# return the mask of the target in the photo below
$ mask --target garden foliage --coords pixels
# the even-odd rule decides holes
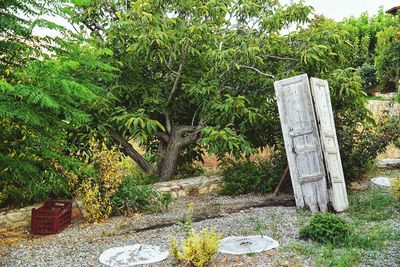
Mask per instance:
[[[158,212],[168,208],[169,204],[173,201],[171,194],[161,194],[156,190],[148,185],[141,182],[135,177],[130,176],[126,176],[118,190],[111,200],[112,212],[113,215],[127,215],[139,212]]]
[[[277,151],[271,158],[264,160],[260,160],[258,163],[250,161],[241,162],[235,163],[224,169],[223,175],[224,185],[223,183],[222,193],[230,195],[235,195],[249,193],[265,193],[273,191],[283,173],[284,170],[287,164],[284,155]]]
[[[215,229],[210,230],[205,228],[201,230],[198,234],[195,229],[193,229],[191,225],[192,221],[193,209],[193,205],[189,204],[187,211],[184,225],[185,237],[181,240],[179,245],[176,238],[172,238],[170,242],[170,252],[173,257],[179,262],[186,264],[190,264],[190,266],[201,267],[205,266],[211,261],[213,257],[218,251],[220,242],[222,235],[216,234]]]
[[[347,238],[351,235],[352,231],[351,225],[343,219],[337,215],[326,213],[328,214],[320,214],[320,213],[313,216],[309,224],[303,227],[300,231],[300,237],[306,239],[310,239],[314,241],[325,243],[340,244],[345,242]]]

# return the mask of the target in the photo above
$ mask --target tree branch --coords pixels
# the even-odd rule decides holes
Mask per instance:
[[[177,142],[177,146],[181,149],[191,144],[194,144],[198,139],[198,133],[197,131],[181,139]]]
[[[170,119],[169,114],[166,110],[164,113],[165,116],[166,126],[167,133],[171,133],[171,123]]]
[[[183,51],[181,52],[183,53],[180,64],[179,65],[178,71],[175,73],[176,75],[174,82],[173,87],[169,95],[167,100],[167,104],[171,101],[177,89],[178,89],[179,81],[181,77],[184,64],[185,64],[186,52],[189,44],[187,42],[186,44]]]
[[[143,171],[150,175],[154,173],[154,169],[152,165],[139,153],[138,153],[132,145],[124,138],[118,133],[113,131],[110,131],[111,136],[114,141],[122,147],[122,152],[127,156],[131,157],[139,166]]]
[[[180,78],[181,78],[182,71],[184,63],[183,60],[182,60],[180,64],[177,73],[176,71],[176,76],[174,82],[173,87],[169,95],[167,101],[167,105],[171,100],[178,87]]]
[[[295,61],[299,61],[299,59],[288,57],[277,56],[271,55],[267,55],[264,57],[268,58],[280,60],[286,60]]]
[[[252,70],[264,76],[265,76],[269,77],[274,78],[274,75],[267,73],[265,73],[258,69],[254,67],[250,66],[243,65],[239,65],[240,68],[244,68]]]
[[[164,132],[162,132],[158,131],[157,133],[156,131],[156,136],[163,140],[165,143],[169,143],[170,139],[169,135]]]
[[[177,135],[179,136],[186,133],[193,132],[197,130],[197,126],[178,126],[176,132]]]

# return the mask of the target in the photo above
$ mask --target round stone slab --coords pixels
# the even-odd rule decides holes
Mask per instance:
[[[139,244],[135,244],[130,246],[116,247],[110,248],[106,250],[99,256],[99,261],[104,264],[113,267],[123,267],[139,265],[144,264],[149,264],[161,261],[168,257],[168,251],[162,251],[160,247],[151,245]]]
[[[275,240],[267,236],[256,235],[252,236],[233,236],[227,237],[221,240],[220,249],[219,247],[219,252],[229,254],[236,254],[234,255],[253,253],[257,253],[279,247],[279,243]]]
[[[389,178],[385,177],[374,177],[376,178],[372,178],[371,181],[373,184],[384,187],[389,187],[391,186],[391,182]]]

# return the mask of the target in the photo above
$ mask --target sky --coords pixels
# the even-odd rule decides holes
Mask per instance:
[[[400,0],[306,0],[305,3],[314,7],[317,14],[322,14],[329,18],[337,20],[341,20],[345,17],[353,16],[358,17],[362,13],[366,11],[370,14],[374,14],[379,10],[380,6],[383,6],[384,10],[387,10],[394,6],[400,6]],[[287,4],[291,2],[290,0],[282,0],[279,2]]]
[[[305,3],[314,7],[315,13],[324,15],[329,18],[339,21],[346,17],[354,16],[357,17],[366,11],[370,14],[375,14],[379,9],[382,6],[384,10],[386,10],[394,6],[400,6],[400,0],[305,0]],[[56,35],[56,32],[44,29],[38,28],[34,30],[35,34],[43,35]],[[47,18],[50,20],[57,23],[68,27],[66,22],[59,18]],[[279,1],[283,4],[289,4],[292,0],[281,0]],[[293,2],[298,2],[298,0],[293,0]]]

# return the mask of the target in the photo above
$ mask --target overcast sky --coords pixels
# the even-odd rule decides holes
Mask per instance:
[[[386,10],[394,6],[400,6],[400,0],[306,0],[305,3],[314,7],[316,13],[325,15],[327,17],[337,20],[341,20],[345,17],[355,16],[358,17],[362,13],[366,11],[370,14],[374,14],[378,11],[380,6],[383,6],[384,10]],[[281,0],[280,3],[290,3],[290,0]]]
[[[394,6],[400,6],[400,0],[305,0],[306,4],[310,5],[314,7],[317,14],[322,14],[337,21],[341,20],[345,17],[353,16],[358,17],[362,13],[366,11],[370,14],[375,14],[379,9],[381,5],[386,10]],[[38,29],[38,28],[33,31],[37,34],[42,35],[54,35],[57,34],[53,31],[43,29]],[[65,21],[59,19],[51,18],[46,18],[57,23],[67,26]],[[280,0],[281,3],[285,4],[289,4],[292,0]],[[293,0],[294,2],[298,2],[298,0]]]

